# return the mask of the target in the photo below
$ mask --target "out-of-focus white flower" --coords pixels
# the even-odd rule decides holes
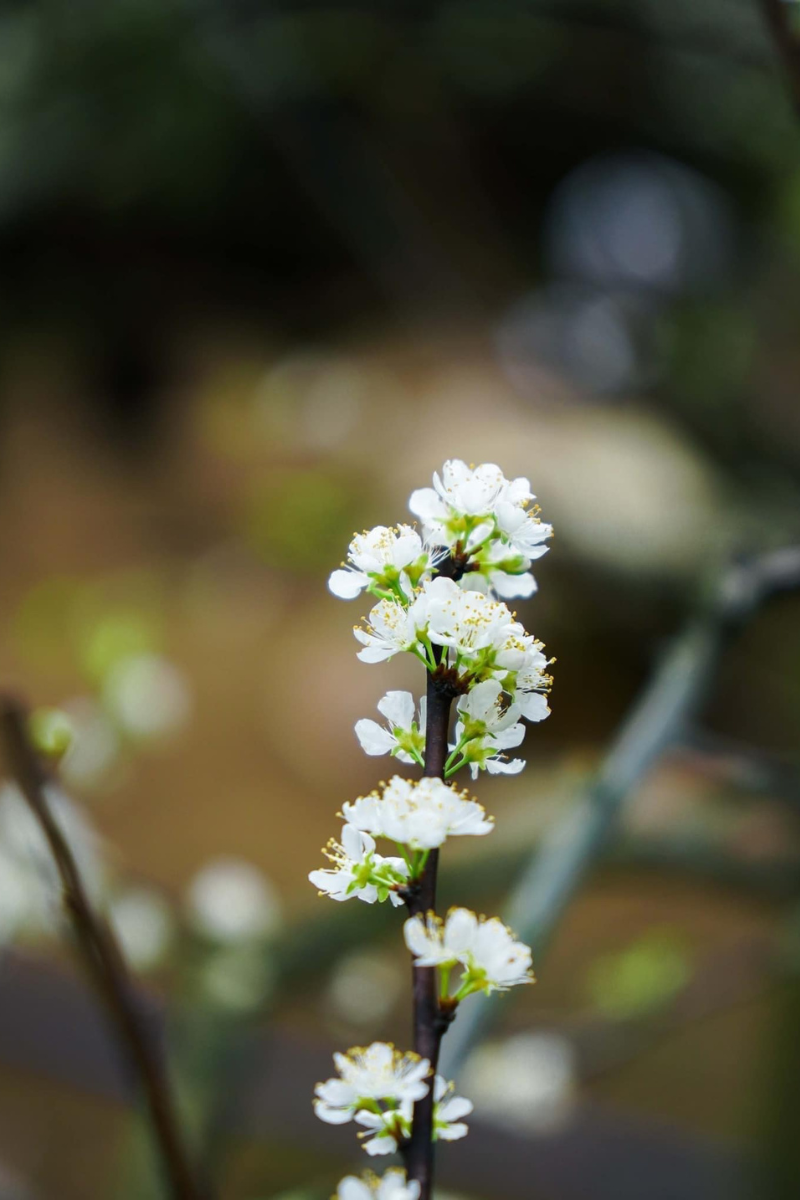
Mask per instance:
[[[366,1048],[354,1047],[345,1054],[335,1053],[333,1058],[340,1077],[316,1085],[314,1107],[317,1117],[330,1124],[342,1124],[351,1121],[359,1110],[366,1106],[373,1107],[375,1101],[390,1102],[397,1105],[407,1102],[412,1104],[427,1094],[429,1089],[426,1079],[430,1070],[430,1062],[411,1052],[402,1053],[389,1043],[375,1042]]]
[[[421,697],[418,718],[415,722],[415,705],[413,695],[406,691],[389,691],[378,703],[377,708],[388,721],[388,729],[369,719],[360,719],[355,726],[355,731],[364,752],[372,757],[389,753],[408,765],[415,762],[423,766],[427,697]]]
[[[281,904],[276,891],[263,872],[252,864],[241,859],[231,857],[217,859],[209,863],[196,874],[189,886],[187,896],[187,914],[193,926],[200,934],[222,943],[231,943],[265,937],[272,933],[279,927],[281,919]]]
[[[12,857],[0,851],[0,946],[4,945],[21,932],[38,931],[50,924],[47,901],[42,892],[41,881],[35,878],[30,871]]]
[[[16,785],[8,784],[0,788],[0,843],[8,855],[29,871],[43,889],[48,906],[60,900],[62,888],[59,872],[42,829]],[[106,875],[101,857],[99,840],[83,812],[53,783],[44,787],[44,796],[51,814],[69,845],[80,873],[92,899],[98,901],[103,895],[106,883]]]
[[[343,805],[343,813],[346,820],[357,828],[376,837],[383,837],[416,850],[428,850],[441,846],[449,836],[482,835],[492,832],[493,824],[480,804],[439,779],[427,777],[414,781],[395,776],[384,788],[383,793],[375,792]]]
[[[407,608],[399,601],[382,599],[372,609],[366,619],[368,628],[354,627],[355,638],[365,647],[356,655],[361,661],[372,663],[384,661],[403,651],[416,651],[419,636],[426,629],[428,621],[428,598],[424,589]]]
[[[166,736],[176,732],[187,723],[191,710],[191,693],[185,677],[173,664],[155,654],[142,654],[122,659],[112,668],[105,680],[104,695],[109,710],[122,729],[131,737],[142,738]]]
[[[396,1002],[405,981],[405,973],[401,972],[394,956],[388,957],[373,951],[357,950],[343,956],[337,963],[332,973],[323,1002],[339,1018],[359,1028],[371,1027],[389,1015]]]
[[[487,1042],[471,1055],[464,1069],[464,1080],[475,1100],[482,1117],[506,1127],[550,1133],[566,1124],[573,1109],[577,1093],[577,1069],[575,1052],[571,1043],[563,1035],[547,1032],[536,1032],[516,1035],[502,1042]]]
[[[424,547],[419,534],[409,525],[402,524],[395,528],[380,526],[353,537],[347,555],[350,565],[331,573],[329,587],[333,594],[342,599],[355,599],[365,587],[378,592],[394,592],[398,599],[410,599],[414,588],[430,565],[430,554]]]
[[[135,969],[142,971],[151,970],[163,962],[169,950],[174,933],[174,920],[172,911],[166,900],[154,889],[139,886],[129,888],[114,897],[109,905],[109,920],[120,942],[124,956]]]
[[[355,1117],[356,1122],[369,1131],[370,1136],[362,1142],[362,1148],[373,1157],[393,1153],[412,1135],[413,1105],[410,1101],[404,1101],[397,1107],[379,1111],[372,1109],[360,1110]],[[461,1119],[473,1111],[473,1105],[468,1099],[452,1095],[455,1086],[437,1074],[434,1085],[433,1140],[457,1141],[467,1135],[469,1128]]]
[[[415,1181],[407,1181],[405,1171],[398,1169],[390,1169],[380,1179],[370,1172],[360,1178],[353,1176],[345,1177],[338,1185],[336,1200],[418,1200],[420,1193],[420,1184]]]
[[[472,912],[463,908],[450,909],[445,922],[433,913],[415,916],[404,923],[404,937],[419,966],[436,966],[447,969],[459,964],[465,969],[456,995],[459,1000],[476,991],[507,990],[514,985],[533,982],[530,947],[516,940],[508,928],[498,919],[479,918]]]
[[[345,901],[355,897],[369,904],[389,898],[394,906],[400,906],[404,902],[395,889],[408,881],[408,866],[402,858],[381,856],[375,853],[375,841],[371,836],[348,823],[343,827],[341,844],[332,839],[323,852],[333,864],[333,869],[325,868],[309,872],[309,880],[322,893],[337,901]]]
[[[79,698],[67,703],[65,707],[74,728],[74,739],[60,766],[61,777],[69,785],[78,788],[92,787],[106,776],[117,760],[120,752],[120,738],[113,724],[101,708],[88,698]]]

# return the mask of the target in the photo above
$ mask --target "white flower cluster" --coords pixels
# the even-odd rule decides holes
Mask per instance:
[[[346,600],[367,592],[377,599],[362,625],[354,627],[361,661],[378,664],[402,652],[414,655],[427,669],[427,694],[418,703],[409,691],[388,691],[376,705],[384,723],[365,718],[356,722],[356,736],[367,755],[386,755],[427,772],[417,781],[396,775],[370,794],[342,804],[343,833],[324,850],[331,866],[309,873],[312,884],[334,900],[386,901],[410,909],[403,936],[417,968],[432,968],[439,972],[433,1011],[417,1010],[437,1032],[429,1058],[380,1042],[333,1056],[339,1075],[316,1086],[314,1108],[323,1122],[361,1125],[362,1146],[371,1157],[403,1151],[410,1173],[391,1169],[382,1178],[346,1176],[339,1185],[336,1200],[430,1200],[417,1181],[426,1174],[414,1170],[420,1143],[461,1138],[468,1132],[463,1120],[473,1109],[435,1070],[439,1038],[462,1001],[475,992],[501,991],[533,981],[530,950],[497,918],[488,919],[463,908],[452,908],[443,921],[435,912],[435,855],[450,837],[486,835],[494,826],[479,802],[447,781],[464,766],[472,773],[517,774],[524,761],[506,756],[523,742],[526,722],[539,722],[549,714],[550,664],[542,644],[527,632],[504,601],[532,595],[536,588],[530,567],[545,551],[553,528],[541,522],[527,478],[508,480],[494,463],[474,467],[451,459],[429,487],[413,492],[408,506],[423,528],[380,526],[353,537],[345,563],[329,577],[330,591]],[[390,842],[397,853],[387,857],[377,852],[377,838]]]
[[[522,759],[507,760],[505,752],[520,745],[525,733],[521,719],[536,723],[548,716],[549,664],[541,642],[526,632],[504,600],[532,595],[536,587],[529,566],[546,551],[552,531],[529,506],[534,498],[527,479],[507,480],[494,463],[471,469],[459,460],[450,460],[434,478],[434,487],[413,492],[409,508],[423,523],[423,538],[411,526],[379,527],[354,537],[347,554],[350,565],[331,574],[330,587],[336,595],[350,600],[365,590],[380,598],[354,633],[362,647],[357,657],[368,663],[382,662],[399,653],[412,653],[432,672],[450,670],[454,687],[463,693],[459,708],[462,718],[446,769],[447,778],[466,765],[476,779],[479,771],[514,774],[524,767]],[[378,704],[387,726],[365,718],[356,723],[356,734],[366,754],[391,754],[406,763],[423,763],[425,713],[422,704],[416,721],[414,698],[407,692],[388,692]],[[482,682],[493,686],[473,695]]]
[[[388,1043],[376,1042],[366,1048],[354,1047],[345,1054],[334,1054],[334,1061],[340,1076],[315,1085],[314,1109],[320,1119],[333,1125],[354,1121],[368,1131],[362,1135],[362,1147],[371,1157],[393,1153],[407,1141],[411,1134],[414,1103],[428,1094],[431,1062],[412,1053],[403,1054]],[[453,1095],[453,1086],[437,1075],[433,1081],[434,1095],[433,1140],[456,1140],[467,1135],[468,1129],[461,1119],[472,1111],[472,1104],[467,1100]]]
[[[405,1172],[397,1169],[389,1169],[380,1180],[370,1172],[361,1178],[347,1176],[340,1182],[335,1200],[418,1200],[420,1193],[420,1185],[416,1182],[407,1182]]]
[[[507,990],[513,985],[533,982],[530,948],[515,939],[510,930],[497,918],[487,919],[462,908],[452,908],[444,922],[433,913],[418,915],[406,921],[404,931],[406,944],[420,966],[437,967],[444,974],[459,965],[462,969],[460,985],[454,999],[460,1000],[477,991]]]
[[[472,469],[460,460],[450,460],[444,464],[441,477],[434,472],[433,487],[412,492],[408,507],[422,522],[426,539],[431,545],[447,547],[454,555],[468,555],[470,574],[476,574],[485,582],[475,587],[487,587],[503,598],[528,597],[537,589],[530,571],[532,561],[542,556],[549,548],[543,543],[552,536],[552,527],[538,519],[538,509],[528,508],[535,499],[527,479],[519,478],[509,481],[495,464],[484,464]]]

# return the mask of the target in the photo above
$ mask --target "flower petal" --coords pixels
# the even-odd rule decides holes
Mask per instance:
[[[338,569],[331,574],[328,583],[329,589],[336,597],[348,600],[356,598],[369,583],[369,579],[365,574],[349,569]]]
[[[377,756],[387,754],[397,745],[396,738],[387,730],[371,719],[361,719],[355,723],[355,733],[362,748],[368,756]]]
[[[400,690],[387,692],[377,705],[379,711],[392,725],[404,730],[410,729],[414,719],[415,705],[412,693]]]

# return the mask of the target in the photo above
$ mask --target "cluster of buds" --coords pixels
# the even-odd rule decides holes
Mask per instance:
[[[339,1076],[317,1085],[314,1106],[319,1118],[332,1124],[356,1123],[364,1150],[372,1157],[401,1151],[408,1169],[341,1180],[337,1200],[430,1200],[430,1168],[420,1166],[420,1157],[436,1140],[456,1140],[468,1134],[463,1119],[473,1109],[436,1070],[439,1042],[460,1003],[473,993],[501,990],[533,981],[530,950],[499,920],[454,907],[443,920],[434,911],[437,852],[450,837],[488,835],[494,823],[476,800],[449,781],[463,767],[472,773],[517,774],[524,760],[506,756],[523,742],[526,722],[539,722],[549,714],[550,664],[541,643],[525,630],[505,601],[535,593],[532,562],[546,552],[552,527],[542,522],[527,479],[508,480],[494,463],[473,468],[453,459],[433,479],[434,486],[413,492],[408,506],[421,525],[380,526],[353,537],[345,564],[330,576],[330,591],[346,600],[369,592],[377,601],[361,625],[354,627],[361,661],[377,664],[403,652],[416,656],[427,672],[427,694],[417,702],[410,692],[388,691],[376,705],[385,723],[363,718],[354,729],[367,755],[388,755],[426,772],[420,780],[396,775],[373,792],[342,805],[343,832],[325,851],[330,865],[308,876],[321,893],[337,901],[389,902],[409,909],[403,933],[417,971],[435,973],[434,1010],[415,1011],[416,1050],[403,1053],[383,1041],[333,1056]],[[377,841],[392,843],[395,854],[378,854]]]

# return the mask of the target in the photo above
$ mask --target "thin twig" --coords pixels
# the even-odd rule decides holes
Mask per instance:
[[[429,1093],[415,1104],[411,1136],[403,1152],[408,1177],[420,1184],[420,1200],[430,1200],[432,1195],[434,1164],[433,1129],[434,1085],[442,1039],[452,1020],[455,1010],[443,1008],[437,993],[435,968],[419,966],[412,962],[414,1045],[415,1052],[431,1061]],[[424,775],[444,780],[451,707],[454,693],[443,670],[446,665],[446,651],[438,646],[433,652],[440,669],[427,675],[427,707]],[[435,849],[430,852],[418,889],[409,895],[407,905],[411,917],[435,911],[439,852]],[[458,580],[464,572],[466,557],[453,552],[439,565],[438,575]]]
[[[540,962],[558,922],[604,848],[623,811],[627,799],[663,753],[682,736],[702,704],[713,679],[724,646],[768,598],[780,592],[800,590],[800,547],[792,547],[731,565],[721,576],[704,605],[675,639],[625,721],[593,782],[574,807],[547,832],[519,877],[508,898],[504,919],[522,939],[532,944],[536,962]],[[475,998],[463,1009],[445,1048],[443,1072],[452,1076],[494,1019],[496,997]]]
[[[434,1080],[437,1069],[442,1036],[449,1023],[440,1008],[436,985],[436,968],[420,967],[414,962],[412,966],[414,1049],[422,1057],[431,1061],[429,1093],[415,1104],[411,1137],[404,1151],[405,1164],[409,1178],[420,1183],[420,1200],[431,1200],[434,1160],[433,1139]],[[452,697],[438,685],[434,675],[428,674],[425,775],[444,779],[444,774]],[[417,893],[409,897],[407,905],[411,916],[435,911],[438,862],[438,850],[431,850]]]
[[[790,89],[795,107],[800,109],[800,39],[797,28],[793,26],[793,16],[792,9],[796,6],[789,0],[761,0],[761,6],[764,18],[781,59]]]
[[[139,1008],[135,989],[118,945],[109,925],[93,908],[70,846],[52,813],[46,795],[47,776],[29,738],[26,708],[13,697],[3,695],[0,699],[0,732],[8,773],[17,784],[44,835],[60,877],[63,903],[85,968],[116,1029],[122,1047],[145,1100],[154,1139],[172,1200],[199,1200],[207,1194],[196,1183],[180,1130],[177,1114],[161,1056],[148,1031]]]

